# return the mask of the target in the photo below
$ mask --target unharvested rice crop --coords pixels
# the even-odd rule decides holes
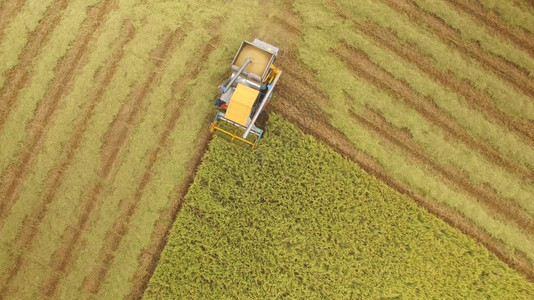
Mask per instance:
[[[256,151],[231,143],[227,139],[217,136],[213,139],[186,197],[184,205],[171,231],[160,261],[145,293],[145,299],[199,299],[222,298],[264,299],[334,299],[446,298],[469,299],[473,298],[526,299],[534,297],[534,285],[503,263],[479,244],[417,206],[414,201],[398,193],[310,136],[303,133],[273,113],[268,124],[269,132]]]

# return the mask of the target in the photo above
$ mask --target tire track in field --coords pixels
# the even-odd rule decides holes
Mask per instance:
[[[102,164],[99,174],[101,179],[93,184],[81,205],[82,209],[77,224],[68,228],[62,238],[61,246],[54,254],[52,258],[51,266],[54,272],[50,277],[46,279],[42,287],[43,294],[49,297],[53,297],[56,291],[60,279],[74,259],[73,256],[75,248],[80,240],[81,235],[86,228],[91,215],[98,205],[98,201],[104,188],[104,183],[110,180],[116,171],[115,165],[120,161],[119,152],[125,144],[130,133],[133,125],[138,122],[146,105],[145,100],[155,84],[159,81],[162,75],[162,70],[165,66],[164,63],[172,53],[180,40],[181,35],[176,32],[172,32],[162,36],[162,42],[153,52],[152,57],[154,57],[154,66],[147,78],[144,82],[136,86],[128,101],[122,106],[118,114],[106,134],[101,152]]]
[[[7,288],[11,281],[18,273],[24,265],[23,255],[31,246],[38,232],[38,226],[46,214],[48,205],[53,202],[60,185],[63,181],[63,176],[65,171],[72,161],[77,150],[98,102],[102,99],[102,95],[114,76],[120,61],[124,53],[124,47],[128,42],[132,40],[135,32],[132,23],[128,22],[124,25],[125,29],[117,39],[117,43],[113,52],[110,58],[98,72],[95,77],[95,88],[90,96],[82,114],[83,118],[78,123],[75,127],[74,133],[66,144],[64,151],[65,155],[61,160],[50,172],[46,180],[46,184],[47,188],[44,194],[43,201],[36,206],[31,214],[24,219],[21,230],[13,244],[15,248],[19,250],[18,255],[14,258],[15,265],[4,277],[0,278],[0,296]]]
[[[414,3],[410,0],[381,0],[393,9],[408,16],[415,26],[419,26],[422,24],[426,24],[432,32],[446,44],[459,50],[466,55],[479,61],[484,68],[491,71],[514,86],[520,91],[529,96],[534,97],[534,81],[528,75],[527,71],[514,65],[501,57],[495,56],[485,52],[478,43],[471,41],[463,40],[459,33],[438,17],[422,10]]]
[[[19,57],[19,63],[7,72],[6,80],[3,86],[0,90],[0,101],[2,102],[0,106],[0,129],[2,129],[7,119],[9,113],[15,104],[20,90],[27,85],[32,73],[32,64],[33,60],[38,54],[41,49],[47,42],[55,28],[60,22],[62,14],[60,13],[68,6],[69,0],[57,0],[47,8],[39,24],[31,34],[27,43]]]
[[[26,3],[26,0],[6,0],[0,8],[0,42],[2,42],[4,37],[4,33],[6,29],[10,23],[12,19],[20,10]]]
[[[510,41],[533,57],[534,57],[534,36],[530,35],[523,31],[514,30],[502,22],[497,15],[485,9],[478,1],[468,0],[446,0],[455,8],[461,12],[467,13],[489,32],[494,35],[504,40]]]
[[[123,237],[129,232],[131,219],[135,212],[148,184],[152,178],[154,166],[160,157],[161,151],[168,148],[168,140],[170,135],[173,131],[182,113],[182,107],[191,100],[187,99],[188,92],[186,91],[181,99],[186,102],[179,102],[173,97],[166,105],[170,113],[164,123],[165,127],[160,135],[155,147],[149,155],[149,159],[144,172],[132,198],[126,198],[122,199],[119,205],[120,215],[115,221],[113,225],[107,232],[104,239],[104,244],[100,251],[98,261],[103,262],[94,268],[84,280],[82,288],[90,293],[97,294],[105,280],[108,270],[115,256]],[[220,41],[218,35],[209,41],[199,52],[200,58],[196,57],[186,64],[187,68],[191,71],[173,84],[173,95],[178,94],[185,90],[186,85],[192,78],[196,78],[207,61],[210,54],[216,48]],[[196,152],[200,154],[205,152]],[[208,26],[212,28],[215,26]]]
[[[39,103],[34,117],[28,126],[28,138],[18,155],[17,161],[7,168],[2,177],[0,188],[0,197],[6,200],[0,204],[0,220],[3,220],[5,216],[10,210],[19,195],[22,183],[30,171],[34,158],[41,148],[46,138],[46,134],[52,117],[57,109],[59,101],[69,92],[74,80],[75,75],[87,62],[87,57],[92,48],[95,32],[99,26],[103,24],[104,19],[111,10],[115,2],[106,0],[91,8],[76,40],[66,54],[61,60],[56,68],[54,79],[48,88],[43,98]]]
[[[397,147],[411,159],[418,162],[423,166],[427,166],[445,182],[450,186],[459,188],[469,195],[476,199],[494,215],[500,220],[506,223],[509,221],[516,223],[519,227],[526,230],[530,234],[534,233],[534,219],[530,216],[515,202],[502,198],[492,189],[487,186],[474,183],[464,174],[453,169],[453,168],[441,165],[437,160],[428,155],[424,149],[415,141],[409,132],[406,132],[392,125],[381,115],[377,112],[371,109],[366,109],[364,113],[358,114],[351,109],[350,101],[346,97],[347,105],[353,119],[367,129],[377,134],[389,144],[393,147]]]
[[[444,72],[437,70],[432,61],[422,53],[416,45],[410,44],[401,44],[394,33],[387,29],[379,27],[370,23],[357,23],[357,27],[368,36],[379,46],[389,50],[418,68],[432,79],[443,86],[464,97],[470,108],[480,111],[485,114],[488,120],[497,120],[511,131],[516,133],[530,144],[534,146],[534,127],[511,118],[507,114],[495,107],[487,93],[475,89],[470,82],[457,79],[451,72]],[[516,163],[511,161],[506,158],[498,151],[482,151],[483,156],[512,174],[519,174],[525,180],[532,181],[534,178],[534,170],[526,170]]]

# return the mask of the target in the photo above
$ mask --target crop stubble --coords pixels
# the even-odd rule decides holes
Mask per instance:
[[[23,0],[6,0],[0,7],[0,41],[4,40],[3,39],[4,33],[7,26],[10,22],[11,20],[26,2]]]
[[[443,72],[436,69],[431,60],[424,55],[414,44],[401,44],[394,33],[390,30],[378,27],[377,25],[366,22],[364,23],[358,23],[357,27],[380,46],[393,52],[408,62],[413,64],[435,81],[464,97],[470,108],[483,112],[489,120],[496,120],[507,127],[509,130],[522,137],[523,140],[531,145],[534,145],[534,123],[522,122],[512,117],[500,110],[492,103],[490,95],[484,91],[477,90],[470,81],[457,79],[451,72]],[[502,155],[496,151],[483,151],[489,160],[493,161],[510,172],[521,174],[526,177],[532,178],[534,174],[532,170],[525,170],[506,159]]]
[[[7,79],[0,91],[0,98],[3,102],[0,108],[0,129],[2,129],[11,110],[16,102],[17,97],[21,89],[26,86],[31,76],[32,69],[31,67],[34,57],[38,54],[40,49],[45,45],[54,29],[58,25],[62,15],[61,13],[68,5],[69,0],[58,0],[48,7],[41,21],[36,29],[31,34],[28,42],[20,55],[20,61],[17,65],[7,72]]]
[[[152,56],[159,58],[154,60],[154,66],[146,80],[135,88],[128,101],[122,106],[120,111],[113,122],[104,139],[103,146],[101,150],[102,164],[99,173],[100,180],[94,183],[82,201],[82,208],[76,225],[70,227],[64,235],[61,248],[54,253],[51,265],[54,270],[54,274],[47,279],[42,287],[44,294],[48,296],[53,296],[55,292],[61,276],[66,270],[73,259],[73,254],[82,233],[87,226],[91,214],[98,204],[98,200],[104,188],[104,182],[108,181],[113,175],[116,166],[121,159],[120,152],[126,141],[131,129],[131,125],[136,123],[141,116],[147,95],[149,94],[155,82],[159,80],[165,59],[169,56],[177,45],[181,35],[176,33],[171,32],[162,37],[162,42],[159,47],[155,50]]]
[[[149,181],[151,180],[153,168],[160,155],[161,151],[167,148],[167,142],[169,137],[182,113],[182,108],[189,100],[184,103],[179,103],[173,99],[168,102],[166,111],[170,111],[167,120],[164,121],[165,126],[154,148],[149,156],[149,161],[132,198],[128,199],[123,199],[119,205],[121,212],[121,216],[115,220],[113,225],[106,234],[105,243],[100,252],[98,260],[104,262],[99,266],[94,268],[84,280],[83,288],[91,293],[96,294],[104,280],[111,261],[112,261],[121,239],[128,233],[130,220],[133,215]],[[185,89],[185,85],[191,78],[195,78],[202,69],[202,65],[206,62],[210,54],[218,44],[219,40],[215,37],[200,50],[200,58],[196,58],[187,64],[188,69],[192,71],[174,83],[173,90],[176,93],[184,93],[183,98],[187,99],[188,92]],[[134,286],[133,290],[143,290],[137,286],[144,284],[149,274],[140,274],[133,277],[142,282],[134,282]],[[137,270],[150,270],[154,267],[146,266],[147,267],[140,266]],[[184,195],[177,195],[174,199],[180,203]],[[200,144],[207,144],[207,135],[204,139],[200,139]],[[174,204],[168,209],[172,211],[180,204]],[[156,236],[160,239],[164,239],[165,234]],[[193,172],[190,172],[188,176],[192,181]],[[157,245],[162,242],[154,241],[153,244]],[[167,221],[168,226],[172,225]],[[194,171],[194,167],[189,171]],[[170,215],[177,214],[171,212]],[[181,190],[186,191],[183,187]]]
[[[446,44],[456,48],[466,55],[480,61],[482,66],[513,85],[520,91],[531,97],[534,96],[534,83],[528,76],[526,70],[518,67],[500,57],[495,56],[487,53],[475,42],[462,39],[458,32],[453,29],[449,25],[439,18],[422,10],[418,7],[410,0],[395,1],[389,0],[381,0],[397,11],[408,15],[414,24],[425,24]]]
[[[530,234],[534,233],[534,222],[531,216],[530,216],[516,204],[500,197],[494,190],[484,185],[478,185],[472,182],[467,176],[440,164],[439,162],[427,155],[425,150],[415,142],[410,134],[388,123],[386,119],[377,112],[371,109],[366,109],[363,113],[359,114],[355,113],[352,109],[349,109],[353,119],[364,127],[376,133],[392,147],[397,147],[409,157],[420,164],[428,167],[441,177],[443,181],[450,185],[461,189],[467,194],[476,199],[499,219],[506,222],[513,222],[517,224],[522,228],[526,229]]]
[[[19,153],[16,162],[9,166],[2,176],[2,184],[0,187],[0,194],[4,200],[0,209],[0,219],[4,219],[4,217],[8,212],[20,193],[21,184],[30,171],[33,159],[41,148],[45,139],[52,118],[61,100],[69,91],[76,73],[80,69],[87,63],[87,57],[91,50],[95,32],[102,23],[105,17],[111,10],[113,1],[103,1],[89,11],[87,18],[83,24],[77,39],[67,53],[61,60],[55,70],[55,77],[48,88],[44,97],[39,103],[35,113],[34,117],[27,126],[29,136],[23,147]]]
[[[187,164],[185,180],[176,187],[171,205],[164,211],[156,222],[150,239],[151,241],[150,246],[142,252],[139,258],[139,266],[134,276],[132,289],[128,297],[130,299],[136,299],[141,297],[156,266],[160,255],[166,242],[166,236],[182,205],[186,192],[193,180],[197,166],[200,164],[202,156],[207,149],[210,136],[208,131],[203,131],[197,140],[195,148],[199,149]],[[135,205],[141,197],[151,176],[153,167],[158,159],[161,151],[167,147],[169,135],[173,131],[182,112],[181,105],[174,101],[170,101],[168,105],[170,113],[165,123],[165,127],[158,140],[157,146],[153,151],[150,157],[149,163],[142,177],[141,182],[136,191],[131,208],[135,210]],[[186,87],[187,82],[198,75],[213,50],[219,45],[220,41],[217,34],[220,29],[220,24],[212,24],[211,28],[217,28],[213,33],[215,36],[199,51],[201,59],[195,59],[191,63],[187,64],[192,72],[177,81],[173,84],[173,90],[175,94],[182,93],[182,98],[187,99],[189,91]],[[133,215],[133,211],[129,211],[128,216]],[[206,119],[206,125],[210,120]]]
[[[470,81],[459,79],[449,72],[443,72],[436,69],[431,60],[424,55],[415,44],[401,44],[395,33],[388,29],[368,21],[359,22],[361,21],[354,20],[355,24],[355,30],[363,33],[381,47],[389,50],[408,62],[416,66],[436,82],[462,96],[467,102],[470,108],[483,112],[489,120],[497,120],[507,128],[523,138],[523,140],[534,146],[534,123],[526,122],[522,122],[512,117],[500,110],[491,102],[490,97],[487,92],[477,90]],[[490,161],[495,163],[509,172],[521,175],[524,180],[534,181],[534,171],[522,167],[506,158],[489,144],[479,152],[483,155]],[[328,4],[337,12],[338,16],[345,20],[349,19],[347,15],[333,2],[329,0]]]
[[[24,262],[23,255],[24,251],[31,247],[33,241],[37,234],[38,225],[42,220],[46,213],[48,205],[54,201],[59,187],[63,181],[63,176],[66,169],[71,162],[83,136],[87,128],[88,123],[92,116],[94,109],[98,102],[102,99],[102,95],[114,76],[119,62],[124,54],[124,47],[128,42],[132,40],[135,33],[134,28],[131,22],[125,22],[121,36],[119,36],[113,53],[110,57],[104,68],[100,69],[98,73],[95,77],[95,88],[88,99],[87,104],[81,118],[75,128],[74,133],[66,144],[63,157],[50,172],[46,180],[46,184],[47,188],[42,202],[38,204],[32,212],[30,216],[27,216],[23,222],[22,228],[15,241],[14,244],[20,251],[14,260],[15,262],[14,266],[6,276],[0,280],[4,286],[8,286],[11,281],[21,269]]]

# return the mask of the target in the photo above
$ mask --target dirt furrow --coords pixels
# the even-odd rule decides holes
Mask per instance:
[[[95,31],[102,24],[105,17],[112,9],[114,1],[103,1],[89,11],[88,17],[82,26],[79,36],[67,53],[60,61],[56,69],[55,77],[45,93],[44,98],[40,101],[36,111],[34,117],[28,126],[29,137],[19,153],[16,162],[9,166],[2,176],[0,188],[0,195],[5,201],[0,204],[0,221],[7,214],[18,197],[21,189],[21,184],[30,171],[33,160],[42,147],[50,124],[50,120],[59,106],[58,104],[63,97],[69,92],[74,80],[75,75],[87,62],[87,57],[91,50]]]
[[[0,91],[0,129],[2,129],[10,112],[15,104],[20,90],[27,85],[28,81],[31,76],[33,59],[37,56],[42,47],[47,43],[51,33],[59,23],[62,15],[62,11],[66,8],[69,2],[68,0],[57,0],[49,6],[39,24],[30,35],[27,43],[19,57],[19,63],[7,72],[6,77],[6,81]]]
[[[401,44],[394,33],[388,30],[369,23],[358,23],[357,28],[363,32],[380,46],[393,52],[407,61],[413,64],[435,81],[448,88],[452,91],[464,97],[470,108],[483,112],[489,120],[496,120],[507,127],[510,130],[520,136],[530,144],[534,146],[534,127],[529,124],[522,123],[517,120],[512,118],[497,108],[492,102],[489,95],[485,92],[476,90],[470,82],[457,79],[452,73],[438,71],[432,61],[423,54],[416,45],[410,44]],[[518,174],[526,180],[532,181],[534,178],[534,171],[525,169],[504,157],[499,151],[482,151],[481,153],[488,159],[513,174]],[[486,150],[493,150],[489,148]]]
[[[14,243],[15,248],[19,250],[18,255],[14,258],[15,263],[13,268],[9,271],[5,278],[0,278],[0,295],[24,265],[23,255],[31,246],[38,230],[38,226],[46,214],[48,205],[53,202],[60,185],[63,181],[64,172],[70,164],[85,132],[89,121],[93,114],[94,109],[97,104],[102,98],[103,93],[111,81],[117,69],[118,64],[124,53],[124,46],[134,37],[134,27],[131,22],[127,22],[121,35],[117,39],[115,49],[109,60],[102,69],[101,68],[95,77],[95,87],[82,114],[82,118],[75,127],[74,133],[66,144],[64,151],[65,155],[61,160],[50,172],[46,180],[46,190],[42,202],[37,205],[31,214],[23,220],[22,228]]]
[[[498,219],[506,223],[510,221],[515,223],[530,234],[534,233],[534,219],[527,214],[524,210],[515,203],[501,197],[492,189],[487,186],[473,183],[466,175],[451,168],[442,165],[437,161],[428,155],[424,149],[415,141],[409,133],[401,130],[388,123],[383,116],[371,109],[366,109],[364,113],[358,114],[350,110],[353,119],[358,123],[381,136],[392,147],[397,147],[403,151],[408,157],[424,166],[427,166],[445,182],[450,186],[459,188],[469,195],[474,198],[491,212]]]
[[[534,57],[534,36],[530,35],[523,31],[514,30],[502,22],[497,15],[486,9],[477,1],[469,0],[447,0],[450,4],[461,12],[467,13],[489,32],[494,35],[504,40],[507,40],[511,42]]]
[[[20,10],[24,6],[26,2],[25,0],[6,0],[0,7],[0,42],[2,42],[5,31],[12,19]]]
[[[457,49],[464,54],[480,62],[481,66],[491,71],[514,86],[520,91],[529,96],[534,96],[534,81],[528,77],[528,72],[522,68],[516,66],[503,58],[486,53],[479,44],[473,41],[464,40],[458,32],[441,19],[434,15],[428,13],[421,9],[410,0],[404,0],[400,1],[394,0],[382,0],[393,9],[410,17],[411,21],[417,26],[421,26],[421,24],[426,24],[430,30],[446,44]]]
[[[120,160],[119,153],[126,142],[133,126],[139,121],[147,104],[145,100],[155,84],[161,77],[166,60],[176,47],[181,35],[176,32],[171,32],[162,36],[162,43],[154,51],[152,55],[154,64],[153,68],[146,80],[142,83],[136,86],[128,101],[122,106],[117,116],[106,134],[101,151],[102,165],[99,174],[100,180],[94,183],[87,194],[81,205],[81,215],[79,216],[77,224],[68,228],[62,239],[61,246],[54,254],[52,259],[51,266],[54,271],[52,275],[46,279],[42,288],[43,294],[49,297],[53,297],[56,291],[59,282],[62,276],[74,259],[74,251],[80,239],[81,235],[86,228],[89,220],[94,210],[98,205],[98,200],[104,188],[104,183],[108,181],[115,173]]]

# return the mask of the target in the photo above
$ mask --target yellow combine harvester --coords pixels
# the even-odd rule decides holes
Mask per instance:
[[[210,127],[210,132],[219,131],[229,135],[232,140],[237,139],[249,144],[254,148],[258,143],[262,136],[263,130],[255,126],[256,121],[272,96],[272,92],[280,77],[282,71],[274,66],[275,61],[277,57],[279,49],[269,44],[257,39],[252,42],[243,41],[232,63],[232,74],[219,88],[221,95],[215,102],[219,109]],[[228,123],[236,127],[234,132],[224,129],[219,126],[220,121]],[[251,142],[247,137],[251,133],[257,137]]]

